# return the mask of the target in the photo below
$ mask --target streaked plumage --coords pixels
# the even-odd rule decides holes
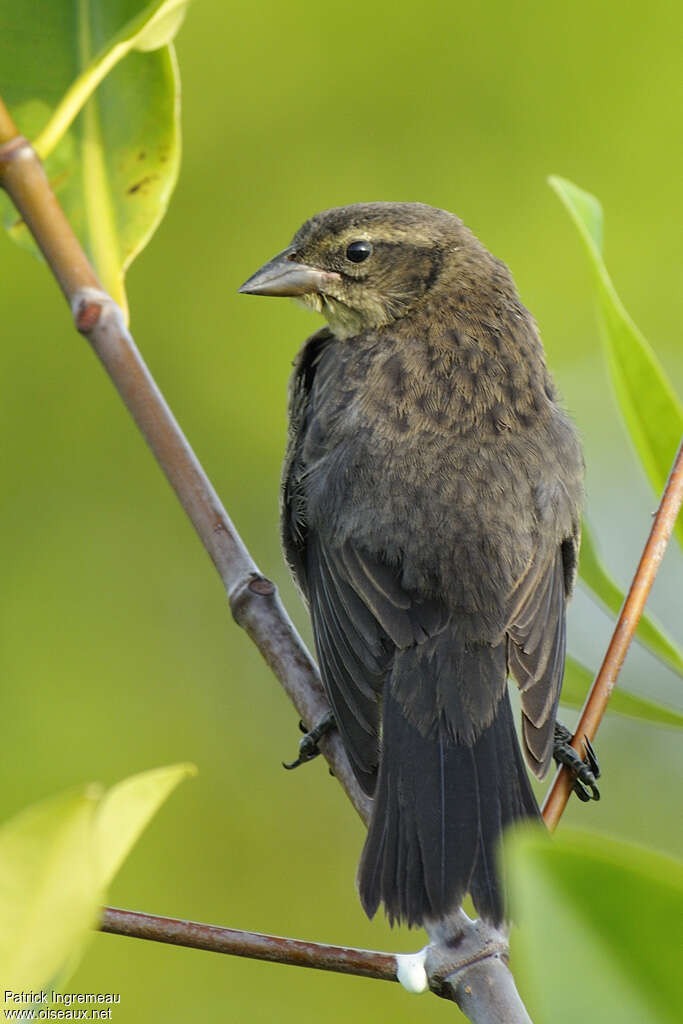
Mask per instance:
[[[266,294],[295,294],[325,314],[330,325],[308,338],[296,361],[290,388],[290,434],[283,475],[282,532],[285,554],[309,606],[321,671],[341,735],[360,784],[376,801],[359,871],[360,896],[370,916],[382,901],[390,918],[414,924],[441,917],[470,891],[479,913],[497,923],[505,916],[504,897],[495,867],[495,844],[508,822],[538,815],[514,730],[507,690],[508,667],[521,690],[523,751],[534,774],[542,777],[549,765],[565,655],[565,606],[575,578],[582,493],[582,459],[576,433],[557,401],[534,321],[518,299],[511,276],[455,216],[423,205],[377,203],[327,210],[302,226],[289,248],[248,281],[242,290]]]

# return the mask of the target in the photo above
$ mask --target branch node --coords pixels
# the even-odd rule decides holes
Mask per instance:
[[[106,316],[110,319],[120,312],[119,308],[111,297],[101,289],[90,286],[83,286],[75,291],[70,301],[72,316],[77,330],[87,337],[98,325],[103,328]]]
[[[257,577],[249,583],[248,588],[251,592],[260,596],[270,596],[274,594],[275,590],[275,584],[265,577]]]
[[[75,318],[75,324],[78,331],[83,334],[87,334],[95,327],[99,320],[102,309],[101,304],[94,302],[87,303],[86,301],[82,301],[77,311]]]
[[[242,576],[228,591],[228,599],[233,618],[238,624],[242,624],[242,619],[246,610],[255,597],[272,598],[276,592],[276,586],[271,580],[257,572],[252,572],[246,576]]]
[[[509,945],[506,933],[480,919],[471,920],[462,912],[430,927],[429,933],[432,940],[426,949],[426,967],[431,990],[442,997],[452,999],[453,991],[463,987],[469,971],[474,965],[497,960],[506,965],[509,957]]]
[[[0,146],[0,183],[2,180],[2,165],[13,163],[22,159],[30,159],[36,156],[35,152],[29,141],[22,135],[18,135],[7,142]]]

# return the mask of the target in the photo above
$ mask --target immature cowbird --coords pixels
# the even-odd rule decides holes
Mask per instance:
[[[574,582],[579,544],[583,465],[577,433],[557,402],[536,325],[520,301],[507,266],[492,256],[456,216],[418,203],[370,203],[329,210],[309,219],[286,249],[244,283],[241,292],[296,297],[325,315],[329,325],[308,338],[295,363],[289,398],[290,434],[283,475],[282,532],[286,557],[309,605],[321,672],[340,734],[360,784],[375,800],[358,876],[361,901],[371,917],[382,901],[390,919],[414,924],[441,918],[470,892],[479,914],[496,924],[506,913],[495,857],[497,840],[508,823],[539,816],[515,733],[507,689],[508,670],[521,690],[523,746],[531,771],[542,778],[553,756],[555,719],[565,659],[565,607]]]

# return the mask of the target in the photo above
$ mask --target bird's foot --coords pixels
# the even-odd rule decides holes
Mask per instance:
[[[336,727],[334,716],[331,711],[325,714],[311,730],[307,731],[303,722],[298,723],[300,730],[305,734],[299,744],[299,751],[297,759],[291,763],[283,762],[283,767],[288,770],[294,769],[318,756],[320,752],[318,745],[320,739]]]
[[[571,731],[561,723],[555,722],[553,756],[558,766],[565,766],[573,776],[573,790],[582,802],[600,799],[600,793],[596,783],[601,774],[599,764],[593,746],[587,737],[583,738],[584,758],[583,760],[570,744],[573,738]]]

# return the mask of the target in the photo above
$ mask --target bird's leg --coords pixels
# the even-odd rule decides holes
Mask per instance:
[[[596,781],[600,776],[599,764],[593,747],[588,738],[584,737],[583,744],[585,756],[583,760],[570,745],[573,738],[571,731],[560,722],[555,722],[553,756],[558,766],[566,766],[574,778],[573,790],[581,801],[600,800],[600,794]]]
[[[329,710],[311,730],[307,731],[303,722],[298,723],[300,730],[305,734],[299,744],[299,753],[296,760],[288,763],[283,762],[283,767],[289,770],[293,769],[317,757],[320,752],[318,745],[319,740],[337,726],[333,714]]]

